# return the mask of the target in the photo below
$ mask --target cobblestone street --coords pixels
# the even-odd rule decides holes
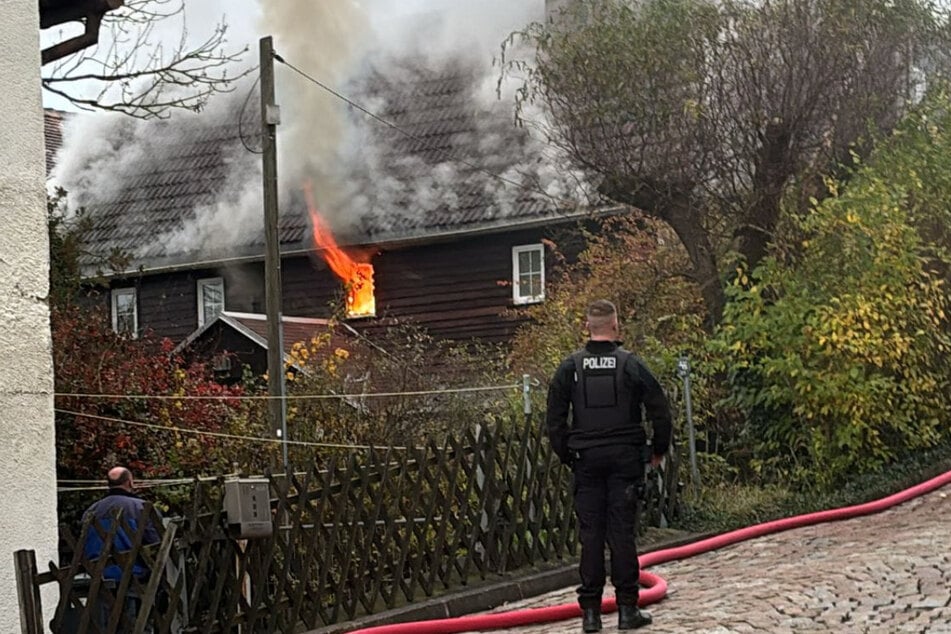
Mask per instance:
[[[654,617],[654,624],[637,631],[654,633],[685,632],[720,634],[747,632],[918,632],[951,633],[951,485],[878,515],[798,529],[750,541],[689,559],[650,568],[669,582],[668,598],[648,608]],[[581,632],[580,619],[505,630],[516,634],[561,634]],[[555,605],[574,601],[574,587],[505,606],[504,610]],[[616,614],[604,614],[604,632],[616,632]]]

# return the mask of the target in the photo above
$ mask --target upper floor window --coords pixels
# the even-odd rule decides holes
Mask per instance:
[[[521,245],[513,247],[512,251],[513,273],[513,299],[515,304],[524,304],[540,302],[544,300],[544,244]]]
[[[225,309],[224,283],[222,278],[217,277],[215,278],[207,278],[198,280],[197,284],[198,294],[198,323],[199,327],[212,320]]]
[[[119,288],[111,290],[111,306],[112,326],[116,333],[128,335],[133,338],[137,337],[138,331],[137,298],[136,288]]]

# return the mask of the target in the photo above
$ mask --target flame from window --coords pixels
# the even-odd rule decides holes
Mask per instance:
[[[315,202],[311,184],[308,180],[303,187],[308,211],[312,222],[314,242],[318,252],[332,270],[345,284],[348,317],[362,317],[375,316],[376,311],[375,302],[372,264],[365,262],[359,262],[338,245],[332,233],[320,213]]]

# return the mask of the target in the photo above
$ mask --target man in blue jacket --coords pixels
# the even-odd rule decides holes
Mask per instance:
[[[651,616],[637,608],[639,568],[635,540],[638,491],[644,480],[646,461],[657,466],[668,449],[671,436],[671,415],[666,397],[659,383],[641,360],[620,346],[618,318],[615,306],[607,300],[597,300],[588,307],[586,315],[590,338],[585,347],[566,358],[558,368],[549,386],[546,425],[553,450],[574,472],[574,499],[581,544],[579,603],[583,611],[583,631],[589,633],[601,630],[601,600],[606,578],[604,559],[605,541],[611,550],[611,572],[619,613],[618,628],[624,631],[651,624]],[[642,407],[653,428],[653,443],[649,445],[642,419]]]
[[[84,547],[84,556],[90,560],[98,558],[104,550],[103,536],[109,536],[117,511],[121,514],[119,526],[115,532],[111,552],[123,552],[132,550],[134,536],[139,531],[139,521],[146,521],[142,543],[144,545],[157,544],[161,539],[151,517],[144,514],[146,502],[136,494],[132,473],[126,467],[116,466],[107,473],[108,492],[105,497],[91,505],[85,512],[84,521],[91,516],[94,522],[90,525]],[[122,569],[118,564],[110,564],[103,569],[103,578],[118,585],[121,579]],[[141,559],[137,559],[133,564],[132,571],[133,576],[140,581],[147,579],[150,572]],[[130,595],[126,601],[126,616],[133,621],[138,610],[138,598]],[[127,524],[131,534],[122,527]]]

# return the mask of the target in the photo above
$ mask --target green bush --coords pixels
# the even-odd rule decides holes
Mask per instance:
[[[908,456],[903,460],[869,473],[855,476],[841,482],[833,489],[825,491],[809,490],[794,491],[779,484],[765,485],[717,482],[701,489],[700,496],[685,499],[683,515],[676,524],[677,528],[698,533],[719,533],[768,521],[802,514],[860,504],[885,497],[929,479],[951,469],[951,441],[947,441],[931,449]]]
[[[763,477],[821,489],[831,489],[850,474],[871,472],[911,451],[931,446],[948,437],[949,375],[945,356],[951,348],[948,332],[948,295],[940,272],[947,269],[940,249],[928,240],[921,223],[925,217],[940,225],[942,218],[927,211],[951,208],[951,187],[934,188],[921,173],[951,173],[951,124],[945,108],[934,108],[935,103],[948,104],[944,93],[932,96],[927,114],[918,113],[880,146],[867,166],[855,165],[846,184],[830,179],[826,185],[832,194],[803,217],[792,219],[804,238],[792,263],[772,256],[753,272],[737,269],[723,323],[711,346],[728,374],[732,393],[727,403],[737,407],[746,415],[745,440],[752,454],[750,464]]]

